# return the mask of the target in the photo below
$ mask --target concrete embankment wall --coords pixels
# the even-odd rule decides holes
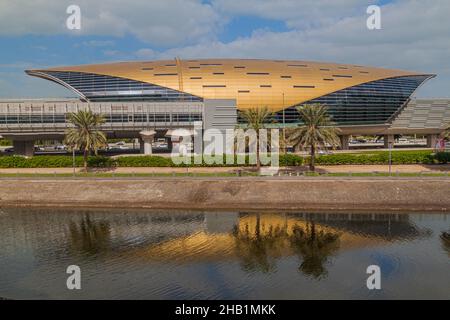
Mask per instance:
[[[176,178],[150,179],[4,179],[0,180],[0,206],[58,206],[81,207],[115,207],[193,209],[230,209],[249,210],[253,209],[276,210],[338,209],[343,210],[385,210],[450,211],[450,179],[419,178],[399,178],[395,179],[377,178],[371,179],[289,178],[194,178],[186,179]]]

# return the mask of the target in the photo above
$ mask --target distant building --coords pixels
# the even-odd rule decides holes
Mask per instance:
[[[424,126],[418,128],[413,119],[401,116],[403,112],[415,113],[408,110],[409,106],[416,109],[423,105],[429,105],[429,117],[443,112],[441,120],[450,119],[448,100],[410,102],[411,96],[426,81],[436,75],[413,72],[366,67],[355,65],[283,60],[231,59],[209,59],[187,60],[170,60],[116,63],[80,66],[59,67],[42,70],[27,70],[27,74],[55,82],[75,92],[79,97],[79,101],[0,101],[0,134],[11,138],[15,141],[30,141],[38,138],[61,137],[66,126],[65,113],[87,107],[105,115],[107,122],[105,128],[111,137],[138,137],[141,130],[154,130],[157,136],[166,135],[168,130],[176,128],[191,128],[195,121],[202,121],[204,128],[234,128],[239,121],[238,111],[253,107],[267,107],[274,111],[276,127],[297,125],[300,120],[295,106],[307,103],[323,103],[328,106],[330,114],[342,131],[342,143],[344,148],[348,147],[348,134],[377,134],[387,136],[386,142],[392,140],[394,134],[409,133],[418,133],[430,135],[430,144],[442,130],[444,124],[433,123],[432,127]]]

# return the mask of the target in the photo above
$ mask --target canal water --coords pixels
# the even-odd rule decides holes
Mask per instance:
[[[384,214],[380,213],[234,212],[148,211],[128,210],[0,209],[0,297],[15,299],[323,299],[384,299],[425,298],[450,299],[450,215],[441,213]],[[381,290],[368,290],[366,269],[371,265],[379,266],[381,273]],[[66,283],[69,276],[66,272],[69,265],[79,266],[81,271],[81,290],[68,290]]]

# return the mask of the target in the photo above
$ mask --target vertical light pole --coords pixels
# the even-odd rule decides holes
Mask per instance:
[[[392,152],[393,142],[389,141],[388,146],[389,144],[389,176],[391,176],[392,168]]]
[[[287,152],[286,134],[285,133],[286,128],[285,127],[285,109],[284,96],[284,92],[282,95],[282,99],[283,117],[283,140],[284,147],[283,150],[285,155]]]
[[[75,147],[72,148],[72,152],[73,168],[73,175],[74,177],[76,172],[75,167],[76,163],[75,162]]]

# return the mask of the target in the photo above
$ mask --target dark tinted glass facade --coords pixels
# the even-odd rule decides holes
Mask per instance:
[[[174,101],[201,101],[203,100],[199,97],[175,90],[143,82],[136,81],[124,78],[78,72],[67,72],[47,71],[44,73],[56,78],[82,93],[86,99],[92,102],[97,102],[106,101],[110,102],[119,101],[135,101],[158,102],[165,101],[169,102]]]
[[[304,103],[302,104],[308,104],[319,103],[327,105],[333,121],[340,125],[353,125],[382,124],[387,122],[408,100],[414,92],[429,76],[407,76],[405,77],[390,78],[366,83],[335,92]],[[275,114],[275,120],[279,123],[296,123],[300,122],[299,115],[295,105]]]

